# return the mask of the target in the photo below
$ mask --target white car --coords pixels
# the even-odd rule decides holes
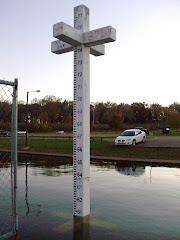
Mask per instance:
[[[58,131],[55,133],[60,134],[64,134],[64,131]]]
[[[115,145],[134,145],[139,142],[145,142],[146,138],[146,134],[145,132],[138,129],[130,129],[126,130],[119,136],[115,139]]]
[[[26,131],[17,131],[17,134],[20,134],[25,135],[26,133]]]

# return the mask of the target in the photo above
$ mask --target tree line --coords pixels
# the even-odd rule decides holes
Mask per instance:
[[[118,103],[108,102],[105,103],[101,102],[90,103],[90,118],[91,126],[92,130],[98,130],[102,125],[102,129],[106,126],[107,130],[109,129],[116,130],[120,129],[126,125],[138,125],[143,124],[147,126],[168,126],[174,128],[180,127],[180,103],[174,103],[167,107],[164,107],[157,103],[149,105],[147,103],[135,102],[131,104]],[[42,131],[63,130],[70,131],[72,130],[73,112],[73,101],[63,100],[51,95],[47,96],[40,100],[35,98],[28,106],[28,113],[29,131]],[[21,100],[18,104],[18,125],[19,130],[25,130],[26,116],[26,103]],[[6,121],[10,120],[8,113],[11,108],[10,103],[6,102],[0,102],[0,120]]]

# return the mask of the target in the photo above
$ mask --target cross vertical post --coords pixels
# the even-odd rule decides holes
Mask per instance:
[[[60,40],[51,42],[51,50],[53,53],[60,54],[67,52],[74,51],[74,91],[73,114],[73,148],[74,184],[73,215],[83,217],[90,214],[90,100],[89,65],[89,55],[90,53],[96,56],[104,55],[104,43],[112,42],[116,40],[116,32],[113,27],[109,26],[94,30],[89,31],[89,10],[85,5],[81,5],[74,8],[74,28],[62,22],[53,25],[53,36]]]
[[[79,46],[74,48],[74,90],[73,123],[74,128],[73,135],[74,142],[73,153],[74,175],[74,200],[73,209],[74,215],[80,215],[85,216],[90,213],[90,98],[89,75],[89,58],[90,48],[85,46],[83,44]],[[86,33],[89,29],[89,9],[82,5],[74,8],[74,28],[79,30]]]

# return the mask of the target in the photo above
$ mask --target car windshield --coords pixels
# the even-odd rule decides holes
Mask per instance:
[[[135,131],[125,131],[119,136],[135,136]]]

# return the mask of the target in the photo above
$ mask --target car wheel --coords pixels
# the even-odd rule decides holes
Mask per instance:
[[[142,142],[145,143],[145,138],[144,136]]]
[[[135,138],[132,142],[132,145],[135,146],[136,142]]]

